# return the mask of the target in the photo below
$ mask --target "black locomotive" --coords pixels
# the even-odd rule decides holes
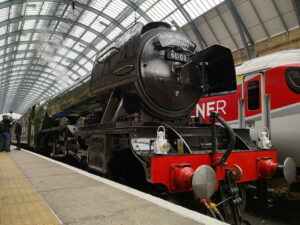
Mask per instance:
[[[146,184],[165,193],[174,194],[194,191],[195,195],[213,216],[234,224],[243,224],[240,209],[241,197],[236,182],[247,182],[272,176],[274,171],[263,166],[271,162],[277,167],[275,150],[259,150],[250,139],[248,129],[231,129],[217,113],[211,115],[212,125],[199,124],[191,120],[190,114],[200,97],[231,93],[236,90],[236,77],[231,51],[223,46],[215,45],[201,51],[196,51],[196,45],[184,35],[172,30],[168,23],[156,22],[145,25],[138,23],[133,26],[97,56],[90,81],[64,94],[41,106],[36,106],[22,119],[27,121],[27,143],[33,145],[37,151],[56,157],[72,156],[82,163],[110,178],[135,185]],[[212,199],[219,201],[226,199],[221,214],[211,203]]]

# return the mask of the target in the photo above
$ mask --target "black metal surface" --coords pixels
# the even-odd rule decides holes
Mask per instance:
[[[101,124],[106,123],[115,122],[123,104],[123,98],[120,92],[116,90],[112,92],[101,120]]]
[[[214,45],[195,54],[192,58],[194,63],[207,62],[208,64],[206,69],[207,77],[206,81],[209,88],[207,95],[209,96],[218,95],[223,94],[221,93],[227,94],[236,91],[236,76],[234,64],[232,55],[229,49],[219,45]]]
[[[200,79],[200,72],[195,65],[189,65],[185,71],[174,71],[173,68],[174,60],[169,60],[165,59],[165,56],[168,51],[173,51],[174,55],[176,53],[191,55],[191,53],[194,49],[194,44],[188,39],[182,35],[170,30],[160,28],[149,31],[143,35],[143,39],[141,41],[140,58],[139,62],[140,78],[136,83],[136,87],[141,98],[148,111],[157,117],[166,119],[171,118],[177,118],[187,115],[191,109],[195,105],[202,93],[202,91],[199,87]],[[176,62],[180,63],[181,59]]]
[[[90,143],[90,145],[88,151],[88,166],[103,173],[106,173],[106,166],[108,161],[107,156],[106,156],[109,151],[107,151],[107,138],[105,134],[101,134],[103,135],[98,135],[91,138]]]
[[[128,113],[148,114],[155,118],[166,120],[176,120],[188,116],[193,107],[202,95],[208,94],[212,95],[236,90],[236,79],[232,55],[229,49],[216,45],[210,47],[200,52],[195,53],[196,45],[189,39],[185,36],[175,31],[171,30],[168,24],[160,22],[154,22],[144,26],[138,23],[133,26],[122,35],[110,46],[98,55],[91,78],[91,92],[97,97],[104,95],[115,89],[120,89],[124,100],[124,110]]]
[[[122,84],[126,84],[132,82],[136,78],[136,74],[133,70],[124,76],[115,76],[114,73],[117,69],[123,67],[127,65],[135,65],[136,59],[138,58],[137,53],[137,48],[139,41],[143,28],[143,24],[138,23],[129,29],[121,36],[111,45],[106,48],[103,52],[100,52],[96,59],[96,62],[93,69],[91,77],[91,84],[90,88],[92,93],[97,94],[101,92],[106,91]]]
[[[242,129],[233,129],[237,139],[235,148],[239,149],[252,150],[257,150],[257,147],[253,140],[251,138],[250,134],[250,130],[248,129],[244,129],[240,128]]]

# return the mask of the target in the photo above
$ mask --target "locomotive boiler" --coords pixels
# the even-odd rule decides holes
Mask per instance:
[[[240,207],[243,201],[237,184],[267,178],[274,175],[280,167],[276,161],[276,151],[259,149],[251,140],[248,129],[233,129],[216,113],[211,113],[211,124],[207,125],[191,120],[190,113],[201,97],[228,94],[236,91],[236,76],[231,51],[225,47],[214,45],[201,51],[196,51],[196,45],[184,35],[172,30],[168,23],[156,22],[145,25],[138,23],[131,27],[113,43],[98,54],[90,80],[81,86],[67,92],[43,105],[33,107],[26,117],[27,125],[34,137],[27,138],[27,142],[34,143],[35,150],[54,157],[63,157],[70,155],[89,168],[98,171],[109,178],[135,186],[145,185],[162,193],[175,194],[193,191],[195,197],[213,216],[233,224],[243,224]],[[211,201],[223,201],[221,213]],[[289,170],[288,176],[293,176]]]

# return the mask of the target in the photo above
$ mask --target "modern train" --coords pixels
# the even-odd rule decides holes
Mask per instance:
[[[231,50],[216,44],[201,51],[196,50],[197,46],[186,36],[172,29],[167,23],[156,22],[145,25],[138,23],[131,27],[109,46],[99,53],[96,59],[90,80],[70,90],[43,104],[33,106],[21,119],[24,128],[22,139],[37,152],[53,157],[62,157],[71,156],[90,169],[95,170],[114,180],[135,185],[144,184],[159,192],[173,196],[179,193],[190,193],[210,215],[232,224],[243,224],[241,209],[245,199],[238,183],[242,183],[267,179],[282,170],[287,179],[293,181],[295,174],[292,159],[288,158],[282,166],[277,161],[276,150],[258,148],[250,138],[249,129],[242,128],[232,129],[218,113],[209,114],[211,124],[201,124],[191,120],[190,114],[200,98],[207,96],[225,96],[236,91],[236,75]],[[220,209],[213,203],[221,203]]]
[[[262,148],[267,148],[271,147],[277,149],[278,158],[279,162],[283,162],[286,156],[290,156],[294,159],[298,168],[300,167],[300,68],[300,49],[282,51],[250,60],[236,67],[238,85],[237,92],[232,94],[205,98],[201,98],[198,103],[194,112],[194,116],[203,118],[205,122],[209,123],[209,115],[212,111],[220,113],[225,120],[233,127],[246,128],[250,129],[251,138]],[[266,142],[263,140],[270,140]]]

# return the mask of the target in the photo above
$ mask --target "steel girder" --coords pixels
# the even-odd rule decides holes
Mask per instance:
[[[153,20],[146,14],[145,13],[145,12],[140,9],[138,5],[136,5],[133,1],[129,0],[123,0],[123,2],[124,2],[129,6],[135,11],[136,11],[142,16],[146,19],[146,21],[150,22]]]
[[[254,54],[253,49],[254,42],[250,34],[243,21],[233,3],[232,0],[225,0],[226,3],[234,19],[236,25],[239,31],[240,36],[243,43],[247,59],[249,59],[253,58]],[[252,50],[250,50],[249,45],[253,46],[252,47]],[[247,41],[246,39],[247,37]]]
[[[298,24],[300,27],[300,4],[299,0],[291,0],[293,5],[294,10],[297,18]]]
[[[222,16],[221,13],[220,13],[218,8],[216,6],[215,10],[224,27],[228,34],[232,40],[237,50],[238,48],[239,50],[239,47],[237,43],[229,29]]]
[[[202,16],[206,24],[210,30],[214,37],[218,43],[221,43],[213,28],[212,27],[206,17],[204,13]]]
[[[282,14],[281,14],[277,4],[275,0],[271,0],[271,1],[278,16],[286,32],[288,31],[288,29],[287,25],[282,16]]]
[[[173,2],[183,15],[190,25],[190,26],[202,49],[208,46],[205,40],[201,34],[195,23],[191,18],[187,11],[184,8],[181,3],[177,0],[172,0]]]

